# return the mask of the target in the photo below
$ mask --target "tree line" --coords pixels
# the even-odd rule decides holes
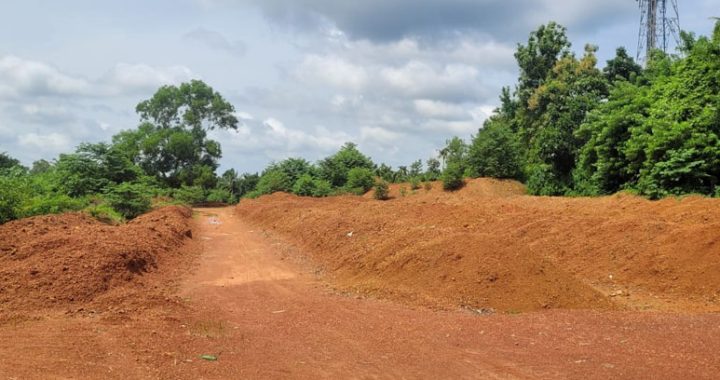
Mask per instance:
[[[244,197],[254,197],[280,191],[313,197],[365,193],[375,185],[380,192],[387,190],[387,183],[410,182],[417,189],[421,181],[442,180],[444,190],[459,189],[467,177],[491,177],[524,181],[529,193],[537,195],[601,195],[627,190],[653,198],[691,193],[720,196],[720,21],[709,38],[682,32],[678,56],[655,51],[643,69],[621,47],[603,69],[597,68],[596,47],[587,44],[581,57],[574,55],[564,27],[552,22],[533,31],[525,44],[518,44],[515,55],[520,74],[516,85],[502,89],[499,106],[468,143],[457,137],[449,139],[437,156],[394,169],[386,164],[377,165],[353,143],[346,143],[336,153],[313,164],[302,158],[290,158],[272,163],[261,172],[240,174],[232,169],[216,175],[222,153],[220,143],[207,137],[212,129],[234,130],[239,126],[234,107],[212,88],[198,79],[178,86],[165,86],[135,107],[141,125],[113,136],[110,142],[80,144],[73,153],[62,154],[54,161],[38,160],[28,169],[6,154],[0,153],[0,223],[27,216],[82,209],[101,219],[117,222],[140,215],[156,203],[180,202],[194,204],[206,202],[235,203]]]

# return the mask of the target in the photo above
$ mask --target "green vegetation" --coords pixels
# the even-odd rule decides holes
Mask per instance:
[[[720,192],[720,76],[720,23],[717,23],[712,37],[698,37],[683,32],[679,56],[668,56],[657,50],[644,70],[630,58],[624,48],[619,48],[603,70],[597,69],[596,46],[586,45],[583,57],[577,58],[571,52],[565,29],[553,22],[532,32],[526,45],[519,45],[515,55],[521,75],[514,89],[504,88],[500,97],[501,105],[472,139],[467,154],[463,156],[460,142],[451,140],[441,154],[446,163],[443,179],[446,189],[458,184],[456,175],[460,170],[466,175],[524,180],[530,193],[540,195],[601,195],[627,189],[652,198],[693,193],[717,196]]]
[[[233,106],[207,84],[196,80],[176,86],[162,86],[152,97],[137,104],[139,127],[115,134],[110,142],[86,143],[52,161],[38,160],[29,169],[5,153],[0,153],[0,223],[32,215],[83,210],[111,224],[135,217],[150,209],[154,197],[162,204],[179,202],[198,204],[206,202],[235,203],[245,197],[255,197],[280,191],[316,197],[350,193],[362,194],[374,187],[376,199],[387,199],[388,183],[409,182],[414,193],[424,181],[426,191],[431,189],[430,181],[441,180],[446,191],[462,188],[465,177],[494,177],[524,181],[530,193],[541,195],[602,195],[627,190],[653,198],[694,193],[720,198],[720,21],[710,37],[699,37],[683,32],[678,56],[655,51],[645,68],[638,66],[622,47],[602,70],[597,67],[596,46],[586,45],[581,58],[574,55],[564,27],[552,22],[531,32],[526,44],[519,44],[515,56],[520,74],[516,85],[502,89],[500,105],[468,143],[457,137],[449,139],[437,156],[405,166],[377,165],[350,141],[328,157],[313,164],[299,157],[272,163],[260,173],[239,173],[232,169],[216,175],[222,153],[219,143],[208,138],[208,132],[215,129],[234,130],[238,125]],[[402,196],[408,192],[403,185],[400,190]]]
[[[374,186],[374,195],[373,195],[376,200],[388,200],[389,198],[389,186],[387,182],[385,180],[381,179],[376,182]]]

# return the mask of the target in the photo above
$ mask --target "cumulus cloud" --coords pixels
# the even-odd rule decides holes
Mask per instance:
[[[203,28],[197,28],[187,33],[183,36],[186,40],[202,44],[212,49],[223,51],[230,54],[241,57],[245,55],[247,48],[246,44],[242,41],[238,40],[231,41],[229,40],[219,32]]]
[[[44,62],[25,59],[10,55],[0,57],[0,98],[20,100],[27,98],[54,97],[71,98],[114,96],[121,95],[131,95],[151,91],[162,85],[181,83],[195,77],[189,68],[182,66],[156,67],[140,63],[136,64],[118,63],[101,77],[94,80],[68,74]]]
[[[18,142],[20,146],[27,148],[34,149],[49,150],[55,152],[61,152],[69,150],[72,147],[70,138],[68,136],[54,132],[43,135],[35,133],[29,133],[18,136]]]
[[[118,63],[103,76],[98,82],[98,93],[106,93],[110,95],[120,95],[144,93],[154,90],[163,85],[178,84],[192,79],[194,76],[191,70],[184,66],[156,67],[141,63],[137,64],[122,63]]]
[[[456,119],[461,118],[466,118],[469,114],[468,110],[461,106],[461,105],[426,99],[416,99],[414,102],[414,106],[419,115],[430,118]]]
[[[367,143],[380,144],[384,146],[387,146],[395,143],[404,136],[404,134],[396,132],[379,127],[362,127],[360,130],[360,136],[361,142]]]
[[[36,61],[23,59],[12,55],[0,57],[0,97],[11,98],[57,96],[67,96],[86,95],[91,93],[92,84],[85,79],[63,73],[54,67],[45,63]]]
[[[306,56],[296,71],[296,77],[301,81],[305,83],[319,84],[323,83],[335,87],[356,91],[361,90],[366,84],[368,80],[368,75],[363,67],[356,65],[336,56],[328,55],[325,56],[312,54]]]

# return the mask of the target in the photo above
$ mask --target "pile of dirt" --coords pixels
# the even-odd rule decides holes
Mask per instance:
[[[186,259],[190,253],[191,223],[191,210],[182,207],[172,206],[155,210],[120,226],[112,226],[101,223],[82,213],[40,216],[14,221],[0,226],[0,311],[28,313],[33,311],[53,309],[71,310],[92,304],[94,308],[113,307],[142,302],[161,293],[169,279],[183,266],[178,264]]]
[[[686,311],[720,311],[720,201],[696,197],[651,201],[628,195],[593,198],[561,198],[522,196],[518,183],[480,179],[469,182],[465,189],[452,193],[424,190],[385,202],[375,201],[368,197],[302,198],[282,193],[241,202],[236,210],[241,216],[302,246],[345,288],[421,304],[460,305],[478,309],[494,309],[506,311],[524,311],[552,308],[612,309],[621,308]]]

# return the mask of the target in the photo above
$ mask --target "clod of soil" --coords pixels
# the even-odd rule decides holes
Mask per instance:
[[[65,309],[93,303],[96,307],[104,305],[115,306],[122,300],[131,300],[140,292],[144,293],[136,302],[144,302],[165,285],[162,277],[154,275],[161,269],[168,277],[181,268],[174,263],[187,253],[183,248],[191,236],[191,210],[180,207],[166,207],[150,212],[122,226],[112,226],[101,223],[82,213],[40,216],[14,221],[0,226],[0,312],[20,312],[25,313],[57,308]]]
[[[279,193],[254,200],[243,200],[236,210],[245,218],[302,246],[346,288],[420,304],[466,306],[474,309],[491,308],[508,312],[551,308],[572,309],[642,309],[684,311],[720,311],[720,200],[695,197],[651,201],[624,194],[599,198],[562,198],[525,196],[517,182],[479,179],[470,181],[463,190],[451,193],[442,193],[437,182],[429,192],[423,189],[384,202],[365,197],[303,198]]]

